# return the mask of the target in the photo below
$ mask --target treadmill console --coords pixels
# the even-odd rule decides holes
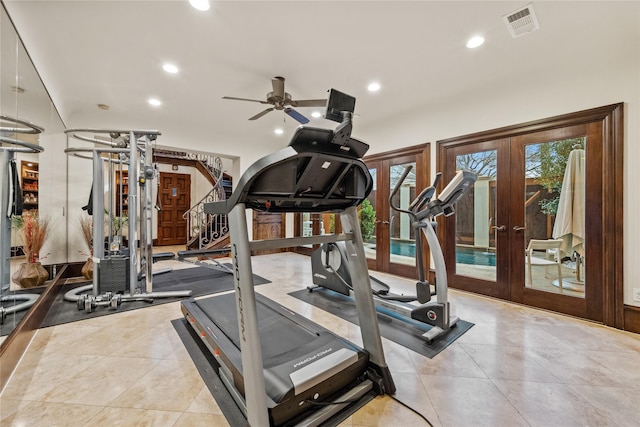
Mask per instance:
[[[335,120],[340,112],[341,123],[335,130],[301,126],[295,132],[288,147],[258,160],[245,171],[239,181],[236,189],[228,200],[205,204],[205,212],[211,214],[226,214],[236,205],[242,202],[248,208],[262,211],[277,212],[327,212],[343,210],[351,206],[358,206],[369,194],[374,183],[367,167],[361,159],[369,148],[367,144],[351,137],[352,124],[351,119],[355,102],[354,98],[332,89],[327,108],[327,116]]]

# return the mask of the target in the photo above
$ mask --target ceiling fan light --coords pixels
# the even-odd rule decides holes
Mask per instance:
[[[210,4],[209,0],[189,0],[190,5],[196,9],[200,11],[206,11],[210,9]]]

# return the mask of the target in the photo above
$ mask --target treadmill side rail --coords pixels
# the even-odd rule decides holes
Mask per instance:
[[[253,284],[253,277],[250,251],[248,247],[249,238],[246,223],[246,211],[244,203],[238,203],[230,212],[228,216],[229,220],[234,271],[234,278],[240,337],[243,374],[248,423],[255,427],[269,425],[265,381],[263,372],[262,353],[259,334],[255,292]]]

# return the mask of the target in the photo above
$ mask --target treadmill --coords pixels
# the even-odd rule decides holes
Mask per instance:
[[[384,357],[356,208],[370,193],[373,183],[367,167],[361,160],[369,145],[351,138],[351,120],[355,99],[332,89],[329,98],[326,117],[342,122],[335,130],[301,126],[296,130],[288,147],[258,160],[242,176],[236,189],[228,200],[206,204],[205,211],[211,214],[225,214],[229,216],[235,292],[206,298],[183,300],[182,311],[188,322],[212,353],[220,366],[218,373],[253,427],[276,425],[320,425],[344,419],[354,411],[354,404],[361,405],[377,394],[395,393],[395,386]],[[347,261],[354,276],[354,295],[361,328],[363,349],[343,338],[255,292],[251,264],[251,251],[323,243],[342,240],[347,248]],[[248,240],[246,212],[247,208],[272,212],[335,212],[340,213],[344,234],[253,241]]]

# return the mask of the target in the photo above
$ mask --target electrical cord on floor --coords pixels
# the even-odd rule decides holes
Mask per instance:
[[[426,421],[427,424],[431,427],[433,427],[433,425],[426,416],[425,416],[419,412],[415,409],[411,407],[407,404],[401,401],[394,396],[390,395],[391,398],[416,414]]]
[[[359,401],[359,399],[354,399],[352,400],[348,400],[328,402],[323,402],[308,400],[303,401],[311,405],[320,406],[326,406],[355,403]],[[413,412],[419,416],[426,421],[426,422],[430,427],[434,427],[427,417],[422,414],[407,404],[398,399],[394,395],[389,395],[392,399]]]

